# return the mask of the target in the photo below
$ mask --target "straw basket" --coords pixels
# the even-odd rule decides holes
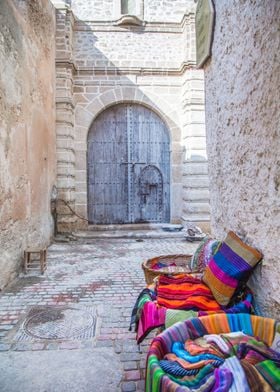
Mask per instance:
[[[192,255],[176,254],[178,255],[164,255],[149,259],[142,263],[142,267],[144,272],[146,283],[149,284],[153,283],[154,278],[161,275],[174,275],[182,273],[188,273],[199,272],[197,271],[191,271],[190,265],[191,261]],[[166,264],[167,266],[157,270],[152,269],[151,266],[158,262]],[[171,266],[174,262],[177,266]]]

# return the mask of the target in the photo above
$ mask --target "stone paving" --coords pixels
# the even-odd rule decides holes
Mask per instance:
[[[197,244],[187,242],[183,239],[102,239],[54,244],[48,248],[48,266],[45,275],[34,274],[21,277],[0,295],[0,369],[2,376],[0,380],[0,388],[1,392],[24,391],[23,385],[24,371],[18,366],[12,370],[17,361],[36,362],[37,373],[49,367],[48,379],[42,386],[38,380],[25,389],[29,392],[34,391],[58,392],[75,391],[106,391],[111,382],[110,390],[126,392],[144,391],[145,366],[146,354],[151,336],[138,347],[135,341],[135,333],[128,331],[131,311],[137,297],[145,284],[141,263],[148,258],[163,254],[193,253]],[[107,355],[101,368],[107,376],[109,384],[100,382],[92,389],[86,382],[75,387],[75,379],[65,376],[64,383],[53,385],[51,369],[55,360],[63,367],[63,357],[58,357],[62,352],[66,353],[69,361],[73,358],[75,371],[80,374],[87,358],[96,358],[95,373],[92,366],[85,377],[92,382],[102,375],[98,369],[102,351]],[[35,355],[41,351],[41,358],[45,357],[44,369],[40,369]],[[23,387],[17,389],[12,387],[14,376]],[[48,309],[53,309],[56,316],[49,316]],[[67,324],[61,320],[67,314]],[[45,352],[57,353],[52,357]],[[73,364],[69,364],[64,366],[70,368]],[[77,332],[81,326],[81,333]],[[26,378],[29,373],[26,369]]]

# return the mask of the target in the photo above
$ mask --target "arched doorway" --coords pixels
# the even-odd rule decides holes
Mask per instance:
[[[165,124],[157,114],[142,105],[136,104],[118,104],[107,109],[98,116],[90,128],[88,136],[88,215],[90,223],[97,224],[132,223],[151,222],[169,222],[170,218],[170,147],[169,132]]]

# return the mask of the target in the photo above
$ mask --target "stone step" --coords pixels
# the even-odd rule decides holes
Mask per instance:
[[[203,175],[208,175],[208,163],[206,162],[199,162],[185,161],[184,164],[183,168],[183,172],[184,176]]]
[[[167,224],[144,224],[140,225],[132,224],[127,224],[125,225],[90,225],[89,230],[85,231],[81,231],[73,232],[72,235],[74,238],[81,239],[96,239],[123,238],[140,239],[144,238],[148,239],[157,238],[184,238],[184,234],[182,231],[183,225]]]
[[[88,230],[91,231],[121,231],[119,230],[126,231],[131,231],[137,230],[135,231],[144,230],[161,230],[165,228],[166,228],[166,232],[169,228],[170,231],[178,231],[182,228],[181,224],[159,223],[133,223],[129,224],[111,224],[105,225],[99,224],[97,225],[91,224],[88,226]]]
[[[200,188],[208,189],[209,185],[209,180],[207,175],[192,175],[194,176],[188,175],[184,175],[183,173],[183,181],[184,187],[189,188],[193,188],[197,189]]]
[[[197,188],[199,189],[191,188],[183,188],[183,201],[188,202],[208,202],[209,204],[209,190],[205,188]]]

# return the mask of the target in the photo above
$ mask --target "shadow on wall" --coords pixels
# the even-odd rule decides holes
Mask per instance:
[[[178,81],[182,74],[185,63],[182,58],[175,62],[172,53],[167,48],[164,54],[160,51],[161,60],[157,62],[156,58],[150,60],[149,55],[145,61],[145,54],[140,46],[144,45],[147,52],[154,50],[154,42],[149,42],[149,37],[145,37],[146,32],[144,26],[121,26],[114,35],[111,29],[106,31],[106,26],[100,35],[93,31],[93,25],[89,22],[75,20],[73,59],[76,69],[74,79],[75,128],[76,180],[76,197],[75,208],[83,217],[87,217],[87,170],[88,166],[87,157],[87,145],[89,132],[99,115],[107,109],[121,103],[136,104],[142,105],[158,115],[166,125],[170,133],[171,161],[171,207],[173,211],[172,220],[181,218],[183,149],[181,123],[182,108],[181,86]],[[135,36],[141,37],[141,43],[137,42],[138,48],[135,52]],[[159,84],[153,84],[153,78],[161,79]],[[102,51],[102,46],[106,52],[110,51],[110,58]],[[104,34],[112,40],[107,43]],[[120,39],[118,35],[125,35],[126,39]],[[206,161],[205,157],[195,158]],[[112,26],[111,22],[108,26]]]

